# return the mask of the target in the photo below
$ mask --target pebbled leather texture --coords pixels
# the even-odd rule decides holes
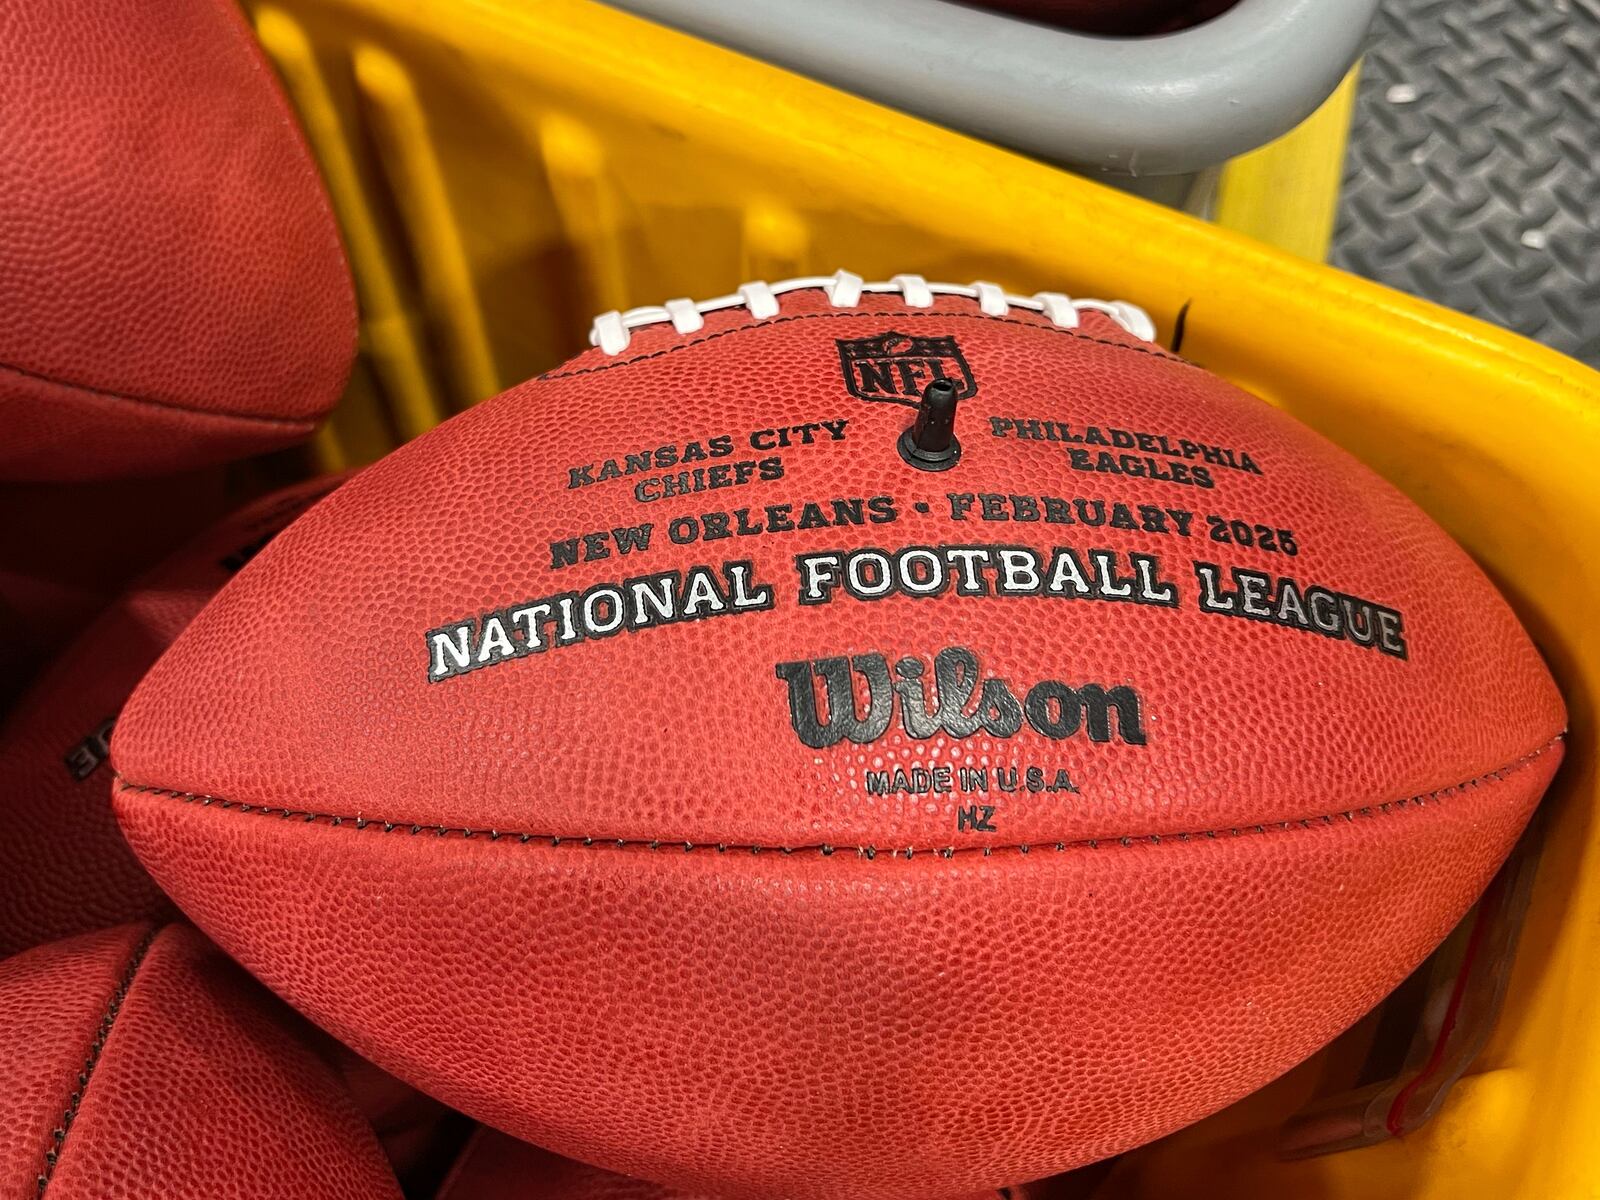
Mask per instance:
[[[184,926],[129,925],[43,946],[0,963],[0,1195],[12,1200],[140,1200],[153,1197],[397,1200],[400,1194],[375,1141],[330,1072],[299,1040],[298,1020],[197,933]]]
[[[362,474],[282,535],[186,631],[131,698],[114,746],[119,819],[138,856],[187,913],[262,980],[363,1055],[492,1127],[613,1171],[729,1196],[914,1197],[994,1188],[1108,1156],[1206,1115],[1299,1062],[1382,998],[1458,921],[1517,838],[1562,755],[1563,701],[1517,619],[1472,561],[1409,501],[1351,457],[1268,405],[1091,313],[1072,331],[1017,308],[995,317],[954,296],[915,309],[892,295],[833,310],[820,291],[795,291],[770,320],[723,310],[692,334],[646,326],[616,358],[594,350],[441,426]],[[491,635],[520,605],[648,575],[667,588],[742,559],[754,607],[708,615],[601,635],[611,600],[593,607],[593,637]],[[805,605],[799,555],[987,546],[1040,555],[1055,592],[1002,595],[998,570],[967,584],[858,600],[843,585]],[[1404,658],[1378,650],[1373,609],[1342,637],[1202,608],[1198,562],[1345,592],[1401,613]],[[958,406],[959,465],[941,474],[913,469],[895,449],[913,408],[871,388],[925,382],[932,361],[976,390]],[[1130,582],[1075,580],[1063,547],[1087,564],[1154,559],[1150,604],[1106,597]],[[743,481],[649,501],[685,460]],[[847,667],[859,727],[829,744],[844,722],[823,691]],[[438,643],[460,630],[471,670],[433,679]],[[1092,685],[1131,706],[1093,733]]]
[[[112,722],[142,675],[208,600],[266,540],[339,483],[339,476],[293,486],[244,507],[141,576],[43,672],[0,726],[0,817],[7,835],[0,839],[0,958],[43,942],[123,922],[171,915],[171,905],[130,853],[111,814],[107,740]]]
[[[561,1157],[482,1126],[472,1136],[433,1200],[720,1200],[707,1192],[687,1192],[607,1171]],[[1021,1186],[978,1193],[963,1200],[1028,1200],[1033,1192]]]
[[[0,191],[6,198],[0,271],[0,478],[38,480],[150,476],[302,441],[335,403],[355,354],[354,295],[328,200],[287,105],[237,6],[229,0],[0,0]]]

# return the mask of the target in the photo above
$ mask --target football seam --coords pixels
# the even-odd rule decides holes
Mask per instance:
[[[171,400],[127,394],[55,377],[9,363],[0,363],[0,374],[8,374],[88,396],[225,422],[236,422],[277,427],[294,432],[308,432],[315,429],[317,421],[306,418],[289,418],[248,413],[218,412],[188,406]]]
[[[60,1159],[67,1136],[82,1104],[92,1076],[125,998],[161,927],[152,927],[134,948],[127,964],[113,989],[82,1067],[78,1073],[76,1090],[70,1093],[68,1104],[59,1123],[51,1132],[52,1146],[45,1152],[43,1168],[37,1178],[37,1195],[43,1197]]]
[[[826,843],[792,846],[544,834],[388,820],[361,815],[340,815],[232,801],[213,795],[131,782],[118,774],[117,790],[155,796],[227,811],[343,828],[471,840],[599,849],[734,853],[832,856],[843,852],[872,862],[880,858],[911,860],[916,854],[944,858],[1012,852],[1027,855],[1034,851],[1097,850],[1112,846],[1180,844],[1334,825],[1341,820],[1349,823],[1426,805],[1491,782],[1500,782],[1528,766],[1564,741],[1564,730],[1541,746],[1504,765],[1464,781],[1414,796],[1308,817],[1181,833],[1112,835],[1099,837],[984,846],[903,847],[843,846]]]
[[[567,371],[554,371],[539,375],[538,380],[545,381],[575,377],[615,369],[691,348],[729,335],[801,320],[861,318],[922,319],[940,318],[973,321],[997,321],[1025,328],[1065,335],[1083,341],[1137,353],[1197,369],[1194,364],[1163,349],[1132,345],[1053,325],[1043,325],[1008,317],[991,316],[980,313],[898,311],[894,312],[850,309],[830,312],[801,313],[754,321],[688,340],[681,340],[661,349],[604,364]]]

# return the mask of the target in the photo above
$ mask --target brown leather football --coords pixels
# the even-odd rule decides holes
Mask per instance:
[[[843,273],[600,318],[591,351],[446,423],[367,470],[278,536],[185,631],[131,698],[113,742],[119,819],[137,855],[183,910],[268,985],[367,1057],[481,1121],[567,1156],[676,1187],[725,1195],[927,1199],[1043,1177],[1157,1137],[1241,1097],[1305,1058],[1385,996],[1459,920],[1515,842],[1561,758],[1565,708],[1517,617],[1467,555],[1397,489],[1283,412],[1159,346],[1135,308],[901,277],[875,285]]]

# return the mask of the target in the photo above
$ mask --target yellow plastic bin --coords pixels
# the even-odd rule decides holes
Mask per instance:
[[[274,0],[252,5],[258,31],[302,114],[343,222],[363,306],[362,359],[346,401],[314,449],[323,468],[369,460],[446,416],[579,350],[594,313],[679,296],[719,296],[743,280],[826,273],[841,265],[875,278],[910,271],[941,279],[990,278],[1023,295],[1043,289],[1127,298],[1148,307],[1169,342],[1183,313],[1182,350],[1343,443],[1410,493],[1474,554],[1512,599],[1564,686],[1573,719],[1568,762],[1547,802],[1548,835],[1503,1014],[1487,1047],[1432,1121],[1408,1136],[1359,1150],[1280,1162],[1280,1125],[1321,1078],[1340,1074],[1339,1046],[1244,1103],[1082,1181],[1096,1200],[1130,1197],[1573,1199],[1600,1191],[1600,1022],[1593,1014],[1600,988],[1600,835],[1593,828],[1600,637],[1590,613],[1600,589],[1600,494],[1592,462],[1600,445],[1600,375],[1522,339],[583,0],[412,2],[407,0]]]

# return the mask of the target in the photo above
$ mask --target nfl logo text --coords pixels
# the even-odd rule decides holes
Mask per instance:
[[[845,382],[850,393],[861,400],[890,402],[916,407],[928,383],[943,379],[955,384],[957,399],[969,397],[977,391],[976,381],[953,336],[916,336],[890,330],[874,337],[836,340]]]

